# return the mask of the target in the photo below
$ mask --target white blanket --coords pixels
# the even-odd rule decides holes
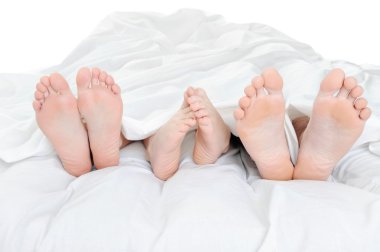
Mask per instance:
[[[60,71],[68,80],[75,91],[75,76],[78,69],[83,66],[98,66],[110,72],[121,86],[124,105],[123,132],[127,138],[133,140],[142,139],[151,134],[170,118],[180,106],[184,90],[190,85],[204,88],[214,104],[220,111],[224,119],[235,134],[232,113],[247,84],[266,67],[276,67],[284,77],[285,85],[284,90],[288,106],[308,115],[321,80],[332,67],[341,67],[350,75],[355,76],[367,91],[366,96],[375,114],[367,124],[366,130],[357,144],[380,141],[380,67],[370,66],[359,66],[345,62],[333,62],[325,61],[308,46],[298,42],[267,26],[259,24],[238,24],[226,23],[221,16],[213,15],[194,10],[182,10],[168,16],[163,16],[158,14],[116,13],[103,20],[91,35],[87,38],[59,65],[33,75],[7,74],[0,75],[0,140],[0,159],[10,162],[51,152],[52,148],[36,125],[31,105],[35,84],[43,73],[48,74],[54,71]],[[375,144],[371,149],[376,153],[380,153]],[[294,114],[294,109],[289,112]]]
[[[178,172],[165,183],[154,176],[144,156],[144,149],[141,142],[133,143],[122,150],[120,165],[86,174],[76,179],[65,172],[56,157],[32,158],[11,165],[0,175],[0,251],[15,252],[37,251],[42,252],[63,251],[67,252],[142,251],[176,252],[181,251],[236,251],[240,252],[263,251],[316,251],[380,251],[380,196],[363,190],[340,184],[316,181],[301,181],[279,182],[259,179],[257,171],[245,153],[233,148],[215,164],[201,167],[194,164],[191,159],[194,134],[189,134],[185,140],[181,166]]]
[[[103,20],[91,35],[59,65],[35,74],[0,74],[0,251],[95,251],[322,251],[380,251],[380,161],[380,122],[380,66],[359,66],[345,62],[331,62],[324,60],[310,48],[265,25],[226,23],[222,17],[195,10],[182,10],[170,15],[131,13],[115,13]],[[122,150],[120,166],[97,171],[75,178],[65,172],[46,139],[36,125],[31,105],[35,85],[41,74],[59,71],[68,79],[74,91],[76,71],[83,66],[98,66],[110,72],[121,86],[124,105],[123,132],[128,139],[142,139],[158,129],[180,106],[184,90],[190,85],[204,88],[234,133],[232,113],[248,82],[266,67],[276,67],[284,78],[288,110],[291,117],[309,113],[320,82],[331,68],[340,67],[363,84],[374,115],[368,123],[363,135],[357,142],[351,156],[347,155],[334,172],[335,179],[366,190],[337,183],[310,181],[281,182],[262,180],[247,154],[235,146],[214,165],[198,167],[191,160],[194,133],[189,134],[184,143],[180,169],[172,178],[164,183],[153,176],[141,142],[133,143]]]

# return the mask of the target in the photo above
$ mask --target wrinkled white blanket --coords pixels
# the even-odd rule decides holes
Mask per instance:
[[[380,123],[380,66],[359,66],[345,62],[332,62],[324,60],[310,48],[265,25],[255,24],[234,24],[225,22],[221,16],[209,14],[196,10],[181,10],[169,16],[150,13],[116,13],[109,16],[59,65],[35,74],[0,74],[0,251],[13,252],[24,251],[71,251],[251,251],[380,251],[380,166],[379,157]],[[82,66],[98,66],[110,72],[121,86],[124,104],[123,133],[130,139],[143,139],[157,129],[180,107],[183,92],[188,85],[199,86],[205,89],[234,133],[233,112],[246,84],[265,67],[276,67],[285,79],[285,93],[290,118],[300,113],[308,114],[322,78],[332,67],[340,67],[363,83],[374,114],[352,152],[343,159],[334,172],[335,179],[360,189],[338,183],[307,181],[278,182],[262,180],[247,154],[235,146],[214,165],[198,167],[191,160],[194,133],[186,137],[179,171],[165,183],[155,178],[144,156],[144,149],[140,142],[133,143],[121,151],[121,165],[97,171],[75,178],[65,172],[56,156],[51,153],[51,147],[36,125],[31,105],[35,84],[41,75],[59,70],[67,79],[75,91],[75,72]]]
[[[308,46],[294,40],[267,26],[259,24],[240,24],[226,23],[221,16],[208,14],[194,10],[182,10],[168,16],[158,14],[116,13],[103,20],[91,35],[82,42],[60,65],[43,71],[47,74],[57,70],[67,78],[75,91],[75,74],[81,66],[98,66],[110,72],[121,86],[124,105],[123,132],[127,138],[133,140],[145,138],[167,121],[180,106],[184,90],[190,85],[204,88],[234,133],[234,121],[232,115],[245,86],[266,67],[276,67],[284,78],[287,103],[301,112],[309,115],[312,103],[322,79],[332,67],[342,67],[348,75],[355,76],[365,87],[368,100],[375,113],[358,143],[380,141],[380,119],[375,117],[380,115],[380,68],[373,66],[359,66],[345,62],[332,62],[324,60]],[[31,104],[35,84],[42,73],[31,75],[0,75],[0,122],[0,159],[10,162],[33,156],[47,154],[52,149],[36,125]],[[380,154],[375,145],[371,149]]]

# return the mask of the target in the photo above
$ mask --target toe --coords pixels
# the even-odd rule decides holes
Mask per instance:
[[[359,116],[362,120],[367,120],[371,115],[371,110],[369,108],[365,108],[361,110]]]
[[[234,117],[236,120],[240,120],[243,119],[244,115],[244,111],[240,108],[237,108],[234,112]]]
[[[269,94],[278,92],[282,92],[281,91],[283,87],[283,82],[282,78],[276,69],[272,68],[268,68],[270,69],[265,69],[262,74],[262,76],[264,80],[264,86],[266,90],[267,90]]]
[[[349,77],[344,80],[342,88],[339,90],[338,97],[346,98],[348,97],[351,90],[356,86],[357,86],[357,82],[355,78],[351,77]]]
[[[261,76],[257,76],[259,77],[254,78],[252,82],[253,87],[257,90],[255,92],[257,97],[263,96],[265,95],[264,84],[264,78]]]
[[[360,86],[356,86],[350,91],[349,95],[349,99],[352,101],[353,101],[357,98],[361,96],[363,93],[363,88]]]
[[[44,76],[40,79],[40,83],[42,83],[48,91],[49,93],[53,93],[53,89],[52,91],[50,80],[48,76]]]
[[[120,94],[121,91],[119,86],[117,84],[113,84],[115,85],[112,85],[111,89],[114,94],[116,95]]]
[[[43,76],[42,78],[41,76],[40,83],[41,83],[47,88],[49,85],[50,87],[50,81],[48,76]]]
[[[358,98],[355,102],[354,105],[355,109],[360,110],[361,110],[367,107],[368,103],[366,99],[362,98]]]
[[[100,74],[101,72],[99,68],[95,67],[92,69],[92,77],[98,79],[99,79]]]
[[[45,76],[41,78],[41,83],[47,88],[48,92],[45,92],[45,97],[48,97],[50,93],[51,94],[56,94],[56,90],[52,87],[51,83],[51,79],[49,77]]]
[[[351,90],[355,87],[357,86],[357,80],[353,77],[347,77],[344,81],[344,86],[347,90]]]
[[[101,73],[100,69],[96,68],[93,68],[92,71],[91,85],[94,86],[100,85],[99,76],[100,78],[100,71]]]
[[[244,94],[245,93],[247,97],[252,97],[256,96],[256,92],[255,88],[251,85],[247,86],[244,90]]]
[[[77,75],[76,78],[76,82],[79,90],[84,89],[90,88],[91,86],[91,72],[89,68],[85,67],[79,70]]]
[[[246,96],[242,97],[239,101],[239,105],[241,109],[242,108],[243,110],[249,107],[250,105],[251,100]]]
[[[189,104],[189,98],[193,95],[194,91],[195,90],[191,87],[188,87],[184,93],[184,100],[183,107],[186,106],[190,105]]]
[[[108,75],[107,74],[105,71],[102,71],[99,76],[99,81],[101,86],[106,86],[106,79]]]
[[[61,92],[64,93],[70,91],[69,86],[67,82],[63,77],[63,76],[57,73],[53,73],[52,75],[51,73],[50,79],[51,85],[56,92],[61,93]]]
[[[32,105],[35,111],[39,111],[41,108],[41,103],[35,100],[35,102],[34,100]]]
[[[47,89],[43,84],[39,83],[36,85],[36,89],[41,92],[44,93],[48,91]]]
[[[319,94],[322,95],[326,95],[331,96],[335,94],[335,92],[339,90],[343,85],[345,74],[342,69],[333,69],[325,78],[321,83],[320,87],[320,91]]]
[[[41,92],[37,90],[36,90],[34,94],[34,96],[36,100],[40,100],[44,98],[44,94]]]
[[[186,91],[186,95],[189,97],[193,96],[195,91],[193,87],[188,87],[188,89]]]
[[[258,76],[256,77],[252,80],[252,84],[255,89],[259,89],[263,87],[264,85],[264,80],[262,76]]]
[[[106,81],[105,81],[107,86],[111,86],[115,84],[114,79],[113,80],[112,76],[108,75],[106,79]]]

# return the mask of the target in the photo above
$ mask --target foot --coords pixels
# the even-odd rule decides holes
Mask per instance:
[[[364,128],[365,122],[370,116],[371,112],[367,107],[367,101],[363,98],[358,98],[363,94],[363,89],[357,85],[357,81],[351,77],[345,78],[344,72],[339,69],[333,69],[321,83],[320,90],[315,101],[310,121],[302,136],[298,158],[294,173],[294,179],[308,179],[325,180],[328,178],[336,164],[349,150],[361,134]]]
[[[196,133],[196,139],[193,154],[193,159],[196,164],[210,164],[215,163],[220,156],[228,150],[231,133],[229,129],[207,96],[204,90],[199,88],[195,89],[190,87],[185,94],[188,103],[196,118],[198,126]]]
[[[196,124],[193,112],[185,101],[179,111],[151,137],[144,141],[152,167],[155,176],[162,180],[167,180],[178,170],[181,151],[181,145],[187,132]]]
[[[78,90],[78,107],[86,125],[95,167],[99,169],[112,166],[119,165],[119,149],[123,142],[121,136],[122,102],[119,86],[115,83],[112,77],[105,72],[95,68],[91,70],[87,68],[83,68],[79,70],[76,78]]]
[[[236,109],[234,114],[236,121],[237,132],[245,148],[251,157],[255,162],[263,179],[284,180],[288,180],[292,178],[294,168],[290,160],[290,155],[285,134],[284,124],[285,116],[285,104],[282,89],[283,84],[282,79],[278,72],[273,69],[268,69],[263,72],[261,76],[256,77],[249,86],[245,88],[245,94],[247,95],[240,99],[239,104],[240,108]]]
[[[37,122],[40,128],[47,137],[54,147],[66,171],[72,175],[79,176],[91,170],[90,150],[89,150],[87,133],[81,121],[81,118],[77,107],[77,103],[66,81],[61,75],[55,73],[48,77],[42,77],[36,87],[35,98],[33,105],[36,115]]]

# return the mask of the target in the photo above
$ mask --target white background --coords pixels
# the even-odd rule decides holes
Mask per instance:
[[[0,0],[0,72],[28,72],[58,64],[86,37],[105,16],[114,11],[150,11],[170,14],[181,8],[196,8],[223,15],[230,22],[241,23],[254,22],[267,24],[300,41],[309,44],[319,53],[327,59],[342,59],[361,64],[380,64],[380,10],[375,0],[348,1],[338,0],[321,0],[317,1],[297,0],[279,1],[273,0],[251,1],[234,0],[230,1],[184,0],[159,0],[155,1],[139,0],[109,0],[105,1],[73,0],[60,1],[50,0]]]

